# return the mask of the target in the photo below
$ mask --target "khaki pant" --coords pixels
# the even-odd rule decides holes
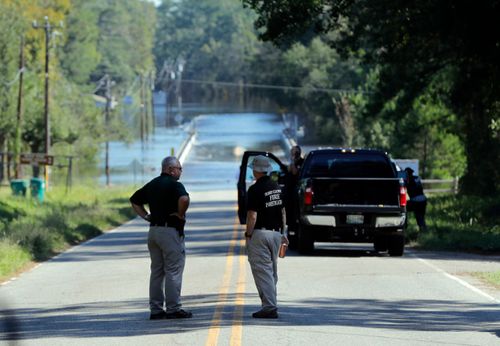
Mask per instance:
[[[184,238],[181,238],[175,228],[167,227],[153,226],[149,228],[148,239],[148,245],[151,261],[151,268],[149,294],[150,298],[150,309],[152,314],[161,313],[165,304],[167,314],[180,309],[181,305],[180,299],[182,282],[182,278],[185,262],[185,247]]]
[[[277,310],[277,284],[278,280],[277,265],[279,248],[281,243],[281,233],[269,230],[263,230],[255,229],[251,237],[247,242],[248,261],[249,261],[254,279],[262,304],[262,310],[267,311]]]

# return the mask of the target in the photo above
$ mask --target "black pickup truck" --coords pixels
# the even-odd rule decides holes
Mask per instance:
[[[297,186],[284,188],[288,193],[288,233],[291,247],[297,247],[300,253],[309,253],[314,250],[314,242],[372,242],[376,251],[387,251],[392,256],[401,256],[404,251],[404,234],[406,226],[406,188],[388,154],[380,150],[360,149],[320,149],[309,152],[299,173]],[[281,184],[285,185],[287,174],[287,167],[272,154],[267,152],[250,151],[244,153],[238,183],[239,220],[244,225],[246,214],[246,193],[253,180],[252,171],[248,166],[256,155],[267,155],[271,160],[274,171],[270,174]]]

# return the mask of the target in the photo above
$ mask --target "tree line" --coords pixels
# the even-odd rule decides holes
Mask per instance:
[[[107,140],[128,139],[131,133],[125,129],[123,115],[125,107],[134,108],[129,110],[131,114],[138,114],[140,89],[139,77],[148,77],[154,70],[153,46],[156,14],[154,4],[138,0],[123,1],[115,0],[58,0],[42,1],[20,0],[0,0],[0,152],[15,154],[13,158],[23,152],[43,153],[45,144],[44,117],[44,81],[46,48],[49,54],[49,89],[51,154],[77,156],[80,162],[96,162],[100,144]],[[103,115],[103,109],[96,107],[96,100],[93,95],[104,96],[105,92],[101,82],[107,75],[113,82],[113,98],[119,101],[127,94],[136,99],[132,106],[117,102],[118,108],[113,110],[111,118],[106,125]],[[47,23],[52,27],[49,31],[42,30]],[[38,24],[38,29],[32,24],[35,19]],[[22,106],[19,110],[19,101],[22,97]],[[46,47],[47,35],[50,44]],[[23,82],[20,92],[20,77]]]
[[[404,2],[391,0],[370,1],[366,0],[307,0],[298,2],[291,0],[243,0],[244,4],[254,9],[259,14],[255,23],[262,39],[283,47],[324,36],[329,47],[334,47],[344,60],[350,58],[359,59],[360,65],[367,69],[361,88],[371,91],[361,97],[348,98],[347,107],[340,107],[336,118],[342,118],[345,112],[352,111],[356,130],[361,122],[369,124],[371,135],[375,129],[383,137],[388,136],[390,151],[410,153],[419,147],[423,148],[423,162],[428,162],[429,156],[436,158],[429,163],[427,175],[462,173],[461,190],[465,194],[498,195],[500,172],[498,168],[500,160],[499,103],[500,43],[499,28],[496,22],[500,14],[500,2],[444,1],[437,0]]]
[[[114,93],[121,97],[135,91],[135,99],[139,100],[138,77],[154,76],[156,90],[171,88],[180,64],[184,67],[183,99],[195,101],[222,99],[237,102],[252,100],[272,104],[275,111],[298,114],[306,129],[306,137],[300,141],[334,146],[369,147],[384,149],[397,158],[418,158],[423,178],[440,178],[461,177],[461,191],[468,194],[496,194],[499,189],[499,125],[496,75],[499,70],[497,25],[498,1],[480,3],[443,1],[401,2],[390,0],[371,1],[294,0],[163,0],[158,7],[147,1],[91,0],[57,0],[45,1],[1,0],[0,5],[0,77],[0,143],[5,151],[16,149],[16,110],[19,40],[24,35],[26,57],[24,121],[22,127],[22,146],[37,153],[43,148],[42,118],[44,32],[31,28],[31,21],[47,16],[55,23],[62,19],[66,26],[52,39],[51,60],[53,147],[54,152],[76,154],[94,161],[100,141],[131,136],[118,125],[122,112],[118,111],[111,124],[105,126],[102,112],[88,96],[94,92],[97,82],[106,74],[115,81]],[[245,84],[295,87],[278,89],[242,88]],[[140,120],[133,118],[127,120],[137,127]],[[214,82],[230,82],[218,86]]]
[[[428,30],[428,13],[433,11],[429,4],[414,4],[413,8],[417,13],[410,23],[420,20],[422,10],[427,21],[417,23],[405,34],[397,32],[412,9],[393,1],[378,1],[371,5],[356,1],[346,2],[327,1],[286,1],[186,0],[180,1],[164,0],[157,10],[158,26],[156,33],[155,55],[158,70],[164,61],[174,61],[181,55],[186,61],[184,78],[211,81],[228,81],[254,84],[299,87],[278,89],[251,89],[244,95],[273,101],[276,111],[297,113],[306,129],[306,137],[300,141],[325,145],[380,148],[387,150],[396,158],[416,158],[420,160],[422,177],[427,178],[447,178],[463,176],[463,191],[474,192],[480,175],[483,192],[491,192],[490,187],[499,185],[494,179],[495,150],[488,146],[482,146],[481,159],[471,158],[469,152],[475,144],[468,145],[475,137],[467,133],[466,129],[473,130],[478,126],[465,126],[460,106],[452,104],[451,86],[456,73],[450,65],[440,70],[426,64],[425,48],[411,41],[405,51],[401,46],[415,29]],[[207,87],[201,93],[237,100],[239,89],[233,86]],[[498,122],[485,120],[487,138],[498,137]],[[373,38],[357,35],[354,28],[371,27]],[[447,64],[435,57],[436,65]],[[400,49],[400,53],[389,52],[393,47]],[[203,97],[191,89],[191,96]],[[342,7],[344,12],[335,12],[336,7]],[[422,45],[429,38],[421,37]],[[439,13],[447,10],[445,4]]]

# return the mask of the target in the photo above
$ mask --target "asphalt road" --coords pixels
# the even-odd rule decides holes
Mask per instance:
[[[266,149],[282,156],[280,124],[270,116],[227,115],[201,117],[197,125],[197,142],[184,165],[183,179],[192,196],[186,229],[187,257],[183,286],[183,308],[193,311],[193,319],[150,321],[148,307],[149,258],[146,245],[147,223],[137,219],[88,242],[76,247],[0,286],[0,345],[319,345],[500,345],[500,291],[487,286],[467,273],[500,270],[500,257],[407,251],[403,257],[395,258],[373,252],[371,246],[320,244],[313,256],[301,256],[291,251],[279,263],[278,295],[280,318],[276,320],[253,320],[250,314],[259,309],[260,303],[244,250],[243,228],[236,221],[236,176],[239,164],[235,154],[246,149]]]
[[[500,345],[500,292],[482,284],[465,273],[472,271],[500,270],[499,257],[409,252],[400,259],[374,253],[369,245],[334,246],[322,243],[312,257],[300,256],[291,251],[279,263],[279,290],[280,318],[276,320],[253,320],[250,315],[259,308],[259,301],[244,251],[243,228],[236,223],[236,196],[233,190],[193,192],[187,231],[187,259],[183,287],[183,306],[194,313],[193,319],[148,321],[148,283],[149,259],[145,243],[147,228],[144,222],[135,220],[77,247],[23,274],[18,278],[1,286],[2,316],[0,345],[37,345],[306,345]],[[11,316],[7,325],[5,316]]]

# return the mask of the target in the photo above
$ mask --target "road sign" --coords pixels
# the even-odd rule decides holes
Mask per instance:
[[[39,165],[49,165],[49,166],[53,165],[53,161],[54,157],[52,155],[48,155],[40,153],[29,153],[25,154],[21,154],[20,157],[20,163],[22,164]]]

